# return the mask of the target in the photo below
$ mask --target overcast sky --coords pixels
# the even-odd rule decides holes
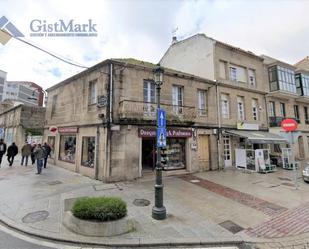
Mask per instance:
[[[292,64],[309,55],[309,0],[245,0],[241,1],[231,0],[227,1],[219,0],[187,1],[171,0],[73,0],[0,0],[0,17],[4,15],[25,35],[25,39],[41,47],[86,66],[91,66],[107,58],[131,57],[157,63],[171,43],[173,32],[177,27],[176,36],[180,39],[199,33],[203,33],[213,38],[253,52],[257,54],[266,54]],[[45,88],[49,87],[82,70],[76,67],[68,65],[12,38],[6,45],[0,45],[0,69],[6,71],[8,80],[24,80],[36,82]],[[90,18],[97,25],[98,37],[30,37],[30,22],[35,19],[44,20],[48,23],[53,23],[61,19],[68,21],[73,19],[75,23],[87,23]]]

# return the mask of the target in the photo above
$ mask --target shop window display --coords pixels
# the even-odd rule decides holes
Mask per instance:
[[[93,168],[94,167],[95,149],[95,137],[83,137],[82,144],[82,160],[81,162],[82,166]]]
[[[76,142],[76,136],[70,135],[62,135],[60,138],[60,145],[59,156],[59,160],[67,161],[68,162],[75,163]]]
[[[166,149],[167,159],[167,165],[165,169],[167,170],[170,169],[181,169],[185,168],[185,139],[175,138],[168,138],[167,141]]]

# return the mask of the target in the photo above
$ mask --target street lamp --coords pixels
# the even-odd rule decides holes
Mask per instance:
[[[156,172],[155,191],[155,204],[152,209],[152,217],[157,220],[162,220],[166,218],[166,209],[163,204],[163,188],[162,175],[161,154],[161,149],[158,145],[158,141],[156,144],[156,156],[157,158],[155,172]],[[157,99],[157,134],[158,132],[158,112],[160,108],[160,94],[161,86],[163,82],[164,69],[158,64],[158,66],[153,70],[154,76],[154,80],[156,85]]]

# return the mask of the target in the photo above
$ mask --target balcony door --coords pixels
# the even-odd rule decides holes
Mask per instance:
[[[155,115],[156,107],[155,109],[156,103],[156,87],[154,82],[152,81],[144,81],[143,90],[143,100],[144,104],[143,108],[144,112],[144,115],[149,116],[153,116]]]
[[[172,97],[173,111],[176,115],[180,115],[183,114],[183,87],[181,86],[174,85],[172,89]]]

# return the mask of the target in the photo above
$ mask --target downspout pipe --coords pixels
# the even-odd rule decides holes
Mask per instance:
[[[112,62],[110,62],[109,69],[109,75],[108,94],[108,101],[107,116],[106,135],[106,141],[105,156],[106,160],[105,175],[105,181],[108,181],[110,176],[111,158],[111,125],[113,121],[113,73],[113,66]]]
[[[222,165],[221,144],[221,121],[220,104],[219,87],[218,82],[219,81],[215,80],[216,84],[216,96],[217,102],[216,100],[217,108],[217,113],[218,131],[217,141],[218,159],[218,170],[220,170],[222,169]]]
[[[99,146],[100,142],[99,144],[100,134],[100,127],[98,124],[96,133],[95,152],[95,156],[96,154],[95,161],[95,180],[98,180],[99,162]]]

